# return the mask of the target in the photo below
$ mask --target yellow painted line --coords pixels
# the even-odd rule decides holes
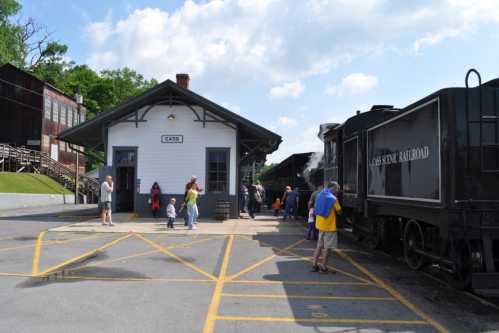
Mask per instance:
[[[228,239],[220,271],[216,285],[213,294],[212,298],[207,314],[204,327],[203,329],[203,333],[213,333],[216,319],[218,314],[218,310],[220,305],[221,297],[225,281],[226,274],[228,267],[230,259],[234,239],[234,235],[230,235]]]
[[[253,298],[276,299],[304,299],[327,300],[349,300],[372,301],[396,301],[396,299],[392,297],[380,297],[358,296],[335,296],[303,295],[299,295],[273,294],[252,294],[230,293],[222,293],[223,297],[248,298]]]
[[[48,268],[44,271],[38,274],[34,275],[38,277],[47,275],[52,272],[57,270],[63,267],[78,261],[93,254],[97,252],[102,251],[132,236],[132,233],[129,233],[97,248],[93,249],[75,257],[69,259],[57,265],[52,266]]]
[[[32,274],[34,275],[38,274],[39,268],[39,262],[43,238],[46,232],[47,231],[43,231],[39,233],[36,241],[32,264]]]
[[[424,321],[418,320],[393,320],[361,319],[352,319],[330,318],[306,318],[284,317],[255,317],[233,316],[217,316],[216,319],[218,320],[231,321],[253,321],[276,322],[306,323],[329,324],[335,323],[336,324],[371,324],[394,325],[428,325],[428,323]]]
[[[227,280],[233,280],[251,271],[272,260],[285,251],[294,247],[297,246],[305,241],[305,239],[300,239],[300,240],[293,243],[282,249],[277,248],[273,247],[272,248],[276,253],[269,256],[255,263],[228,277]]]
[[[347,254],[338,250],[335,252],[342,257],[347,260],[355,267],[360,271],[366,275],[378,285],[385,290],[394,297],[400,302],[420,317],[422,318],[432,326],[438,331],[442,333],[449,333],[449,331],[434,319],[430,316],[425,313],[412,303],[408,300],[392,287],[386,284],[382,280],[372,273],[366,268],[357,262]]]
[[[352,278],[359,281],[370,284],[375,284],[371,281],[366,280],[368,279],[363,278],[351,273],[330,265],[328,265],[328,268],[336,271],[336,272]],[[279,249],[281,253],[285,253],[286,254],[291,255],[305,261],[313,262],[313,258],[303,256],[289,249]],[[272,245],[263,241],[259,241],[262,245],[272,247]],[[250,240],[252,240],[252,239],[243,235],[240,235],[240,237]]]
[[[173,258],[195,271],[213,280],[218,280],[212,274],[208,273],[199,267],[193,264],[186,261],[169,250],[168,248],[164,247],[149,239],[140,234],[133,234],[140,239],[141,239],[159,251]]]
[[[0,276],[6,276],[23,277],[29,277],[33,276],[31,274],[23,273],[12,273],[4,272],[0,272]]]
[[[52,245],[57,245],[70,243],[75,241],[92,239],[103,238],[113,236],[108,234],[109,235],[96,235],[79,238],[74,239],[62,240],[55,240],[43,241],[43,245],[47,246]],[[0,248],[0,252],[9,251],[19,249],[23,249],[32,248],[36,246],[36,242],[35,244],[23,245],[14,247],[4,248]]]
[[[158,250],[152,250],[133,254],[112,259],[104,260],[97,262],[93,264],[80,267],[69,269],[66,271],[76,271],[84,269],[91,267],[96,267],[101,266],[105,264],[108,264],[125,260],[132,259],[157,253],[162,253]],[[209,237],[211,238],[206,238],[199,240],[194,241],[185,243],[177,243],[170,245],[166,247],[167,249],[182,248],[188,246],[205,242],[216,239],[220,239],[220,237]]]
[[[226,283],[235,284],[253,284],[257,285],[261,284],[265,285],[266,284],[272,284],[295,285],[332,285],[359,286],[378,287],[371,283],[360,282],[352,281],[354,282],[332,281],[310,281],[304,280],[306,281],[294,280],[232,280],[230,281],[226,281]]]
[[[164,278],[156,277],[146,278],[124,277],[111,277],[101,276],[69,275],[60,277],[60,279],[65,280],[91,280],[114,281],[121,281],[126,282],[128,281],[133,282],[137,281],[138,282],[174,282],[185,283],[214,283],[214,281],[210,279],[194,279],[172,278]]]

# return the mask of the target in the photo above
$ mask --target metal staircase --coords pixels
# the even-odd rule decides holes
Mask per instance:
[[[69,190],[75,191],[75,171],[69,168],[63,164],[54,160],[47,154],[39,151],[28,149],[24,147],[14,147],[10,145],[0,143],[0,171],[21,172],[29,172],[46,175],[55,180]],[[87,196],[87,203],[93,203],[97,202],[100,186],[98,181],[80,174],[78,183],[79,187],[79,194]]]

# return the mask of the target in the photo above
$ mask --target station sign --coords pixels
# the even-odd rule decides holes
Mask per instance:
[[[161,138],[161,143],[174,144],[182,144],[184,139],[183,135],[162,135]]]

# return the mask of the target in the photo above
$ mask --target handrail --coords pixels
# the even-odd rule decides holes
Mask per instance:
[[[22,163],[38,163],[40,170],[45,170],[46,175],[57,175],[56,180],[61,183],[64,182],[63,185],[67,187],[67,183],[74,184],[75,182],[75,172],[60,162],[53,159],[46,153],[24,147],[14,147],[8,144],[0,143],[0,157],[5,158],[14,159]],[[94,193],[97,194],[100,188],[100,183],[96,180],[83,175],[79,175],[80,185],[81,189],[85,192],[85,189],[88,189]],[[67,178],[64,180],[59,178]]]

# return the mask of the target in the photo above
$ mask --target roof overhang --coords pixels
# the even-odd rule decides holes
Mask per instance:
[[[241,153],[242,159],[246,161],[263,158],[277,149],[282,140],[280,136],[264,128],[191,91],[180,86],[169,79],[160,84],[135,97],[129,99],[113,109],[102,113],[74,127],[67,129],[60,133],[58,138],[63,141],[93,149],[103,150],[104,146],[105,131],[115,123],[120,121],[135,122],[137,126],[140,122],[139,110],[147,106],[158,105],[177,105],[198,106],[212,115],[214,120],[196,115],[197,121],[206,122],[216,121],[228,124],[232,124],[237,127],[242,149]]]

